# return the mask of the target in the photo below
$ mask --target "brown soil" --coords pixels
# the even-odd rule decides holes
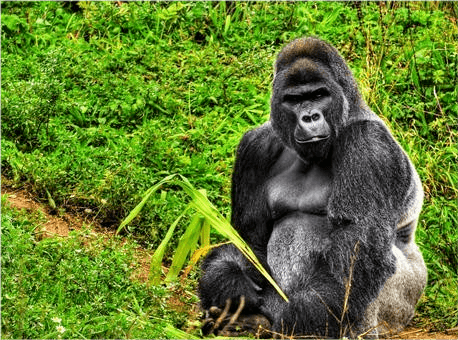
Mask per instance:
[[[23,189],[15,189],[8,185],[8,181],[2,177],[1,186],[1,195],[8,194],[7,200],[12,207],[19,209],[25,209],[27,212],[34,213],[41,211],[45,218],[46,222],[42,225],[41,230],[43,237],[68,236],[70,231],[83,229],[83,225],[90,226],[95,232],[104,234],[108,236],[114,235],[114,231],[108,231],[99,225],[96,220],[91,219],[66,213],[59,215],[54,214],[51,208],[37,201],[30,193]],[[443,333],[439,332],[431,332],[426,329],[408,327],[401,333],[393,337],[393,339],[458,339],[458,328],[450,329]],[[138,249],[138,254],[139,270],[134,274],[135,278],[144,282],[148,280],[149,266],[152,254],[146,250]],[[180,309],[185,307],[177,296],[172,304],[171,308],[175,308]],[[197,312],[197,307],[192,309]]]
[[[69,232],[73,230],[78,230],[82,228],[83,224],[92,225],[91,221],[86,221],[84,218],[68,214],[65,214],[61,216],[57,216],[51,213],[51,209],[48,207],[40,203],[30,194],[26,191],[21,189],[14,189],[3,185],[4,180],[2,178],[1,195],[8,194],[8,201],[11,206],[20,210],[24,209],[29,212],[36,212],[41,211],[46,220],[41,229],[41,231],[45,237],[62,236],[68,236]]]
[[[94,232],[110,237],[115,235],[115,231],[102,227],[95,219],[68,213],[58,214],[47,205],[38,202],[36,198],[26,190],[22,188],[15,189],[8,185],[8,181],[2,177],[1,188],[1,195],[8,194],[7,200],[10,206],[19,210],[23,209],[32,214],[39,213],[44,216],[44,222],[38,231],[40,238],[57,236],[64,237],[68,236],[71,231],[76,230],[81,230],[84,226],[89,228]],[[146,250],[139,247],[136,252],[136,261],[138,264],[138,268],[132,277],[142,282],[147,282],[148,277],[152,252]]]
[[[436,332],[429,332],[425,329],[420,329],[412,327],[407,327],[404,331],[397,335],[392,338],[395,339],[458,339],[458,329],[451,329],[446,331],[446,333]]]

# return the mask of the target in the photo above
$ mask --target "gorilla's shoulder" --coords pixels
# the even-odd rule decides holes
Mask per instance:
[[[280,141],[273,129],[270,120],[262,125],[256,128],[245,133],[240,143],[238,153],[239,151],[239,157],[241,153],[248,153],[252,155],[256,155],[260,157],[275,157],[279,155],[284,148],[283,144]]]
[[[245,168],[259,169],[265,172],[267,170],[272,166],[282,153],[285,148],[283,144],[277,136],[272,127],[270,121],[268,121],[259,127],[245,133],[238,147],[236,161],[236,170],[241,167]]]

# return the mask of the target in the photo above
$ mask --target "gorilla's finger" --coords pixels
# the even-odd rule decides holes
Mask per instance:
[[[214,326],[215,320],[211,318],[207,318],[203,321],[201,329],[204,336],[206,336],[212,333],[214,329]]]
[[[245,305],[245,296],[241,295],[239,305],[236,311],[232,316],[229,321],[228,325],[232,325],[237,320]]]
[[[213,327],[213,330],[217,330],[220,326],[222,322],[228,313],[231,305],[231,299],[227,299],[226,302],[224,309],[221,314],[216,321]]]
[[[209,317],[216,319],[221,315],[222,311],[223,310],[215,306],[212,306],[207,312]]]

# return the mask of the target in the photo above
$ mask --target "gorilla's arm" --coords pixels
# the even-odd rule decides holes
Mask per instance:
[[[334,173],[332,193],[328,202],[328,217],[334,229],[331,235],[332,247],[325,256],[328,260],[335,277],[349,276],[351,254],[358,242],[358,248],[353,273],[353,281],[349,304],[352,312],[356,314],[364,311],[369,303],[376,297],[386,281],[395,271],[395,262],[391,247],[395,239],[396,227],[402,213],[406,208],[405,199],[413,178],[409,160],[382,122],[374,120],[355,122],[344,128],[340,133],[333,152],[333,169]]]
[[[271,215],[267,203],[265,182],[272,176],[271,169],[278,159],[284,148],[283,144],[277,139],[269,121],[260,127],[245,134],[238,148],[232,180],[232,216],[231,223],[235,227],[242,237],[250,246],[259,258],[263,265],[267,266],[266,260],[267,254],[267,244],[269,240],[272,228]]]
[[[278,141],[269,122],[260,127],[245,134],[238,148],[232,182],[232,224],[253,250],[260,261],[267,270],[267,245],[271,232],[270,214],[265,197],[265,183],[269,175],[269,170],[275,162],[284,147]],[[255,267],[251,265],[237,249],[231,245],[216,248],[205,260],[203,266],[203,275],[200,281],[199,289],[203,308],[207,309],[213,306],[223,307],[228,298],[232,299],[232,305],[236,305],[238,296],[244,295],[246,299],[246,309],[255,309],[261,302],[258,294],[268,283]]]
[[[377,120],[366,120],[355,122],[344,128],[338,137],[333,154],[334,184],[328,208],[335,222],[349,220],[359,219],[367,217],[369,211],[373,217],[377,218],[376,212],[390,212],[391,218],[397,219],[404,209],[403,203],[412,180],[412,173],[409,160],[383,123]]]

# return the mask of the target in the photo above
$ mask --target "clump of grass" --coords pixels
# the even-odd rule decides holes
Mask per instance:
[[[205,251],[210,249],[209,243],[210,231],[209,227],[212,227],[221,235],[232,242],[240,251],[261,273],[274,287],[284,300],[288,301],[287,297],[259,261],[254,253],[251,249],[232,226],[218,211],[202,192],[194,188],[192,185],[185,177],[181,176],[181,180],[175,180],[176,175],[171,175],[166,177],[147,191],[144,195],[142,200],[125,219],[121,224],[117,231],[119,232],[138,215],[148,199],[164,184],[171,184],[179,186],[191,197],[192,201],[190,204],[172,225],[169,230],[166,236],[157,249],[152,258],[151,269],[151,282],[158,284],[160,273],[158,269],[161,265],[166,246],[167,246],[180,219],[188,210],[190,206],[203,216],[195,215],[181,239],[175,252],[170,270],[165,281],[174,281],[183,266],[188,255],[193,250],[197,248],[197,244],[200,235],[201,245],[204,249],[197,252],[193,259],[194,264],[199,257],[205,254]]]
[[[6,206],[6,202],[2,196],[1,232],[2,242],[1,272],[2,276],[2,297],[1,301],[2,319],[1,338],[191,338],[195,335],[185,333],[178,328],[188,328],[189,314],[183,312],[179,313],[168,307],[171,292],[164,287],[147,285],[129,280],[136,267],[134,259],[135,242],[124,242],[119,238],[109,238],[95,234],[88,229],[78,232],[72,232],[68,238],[46,238],[40,241],[37,233],[40,220],[26,213],[14,211]]]

